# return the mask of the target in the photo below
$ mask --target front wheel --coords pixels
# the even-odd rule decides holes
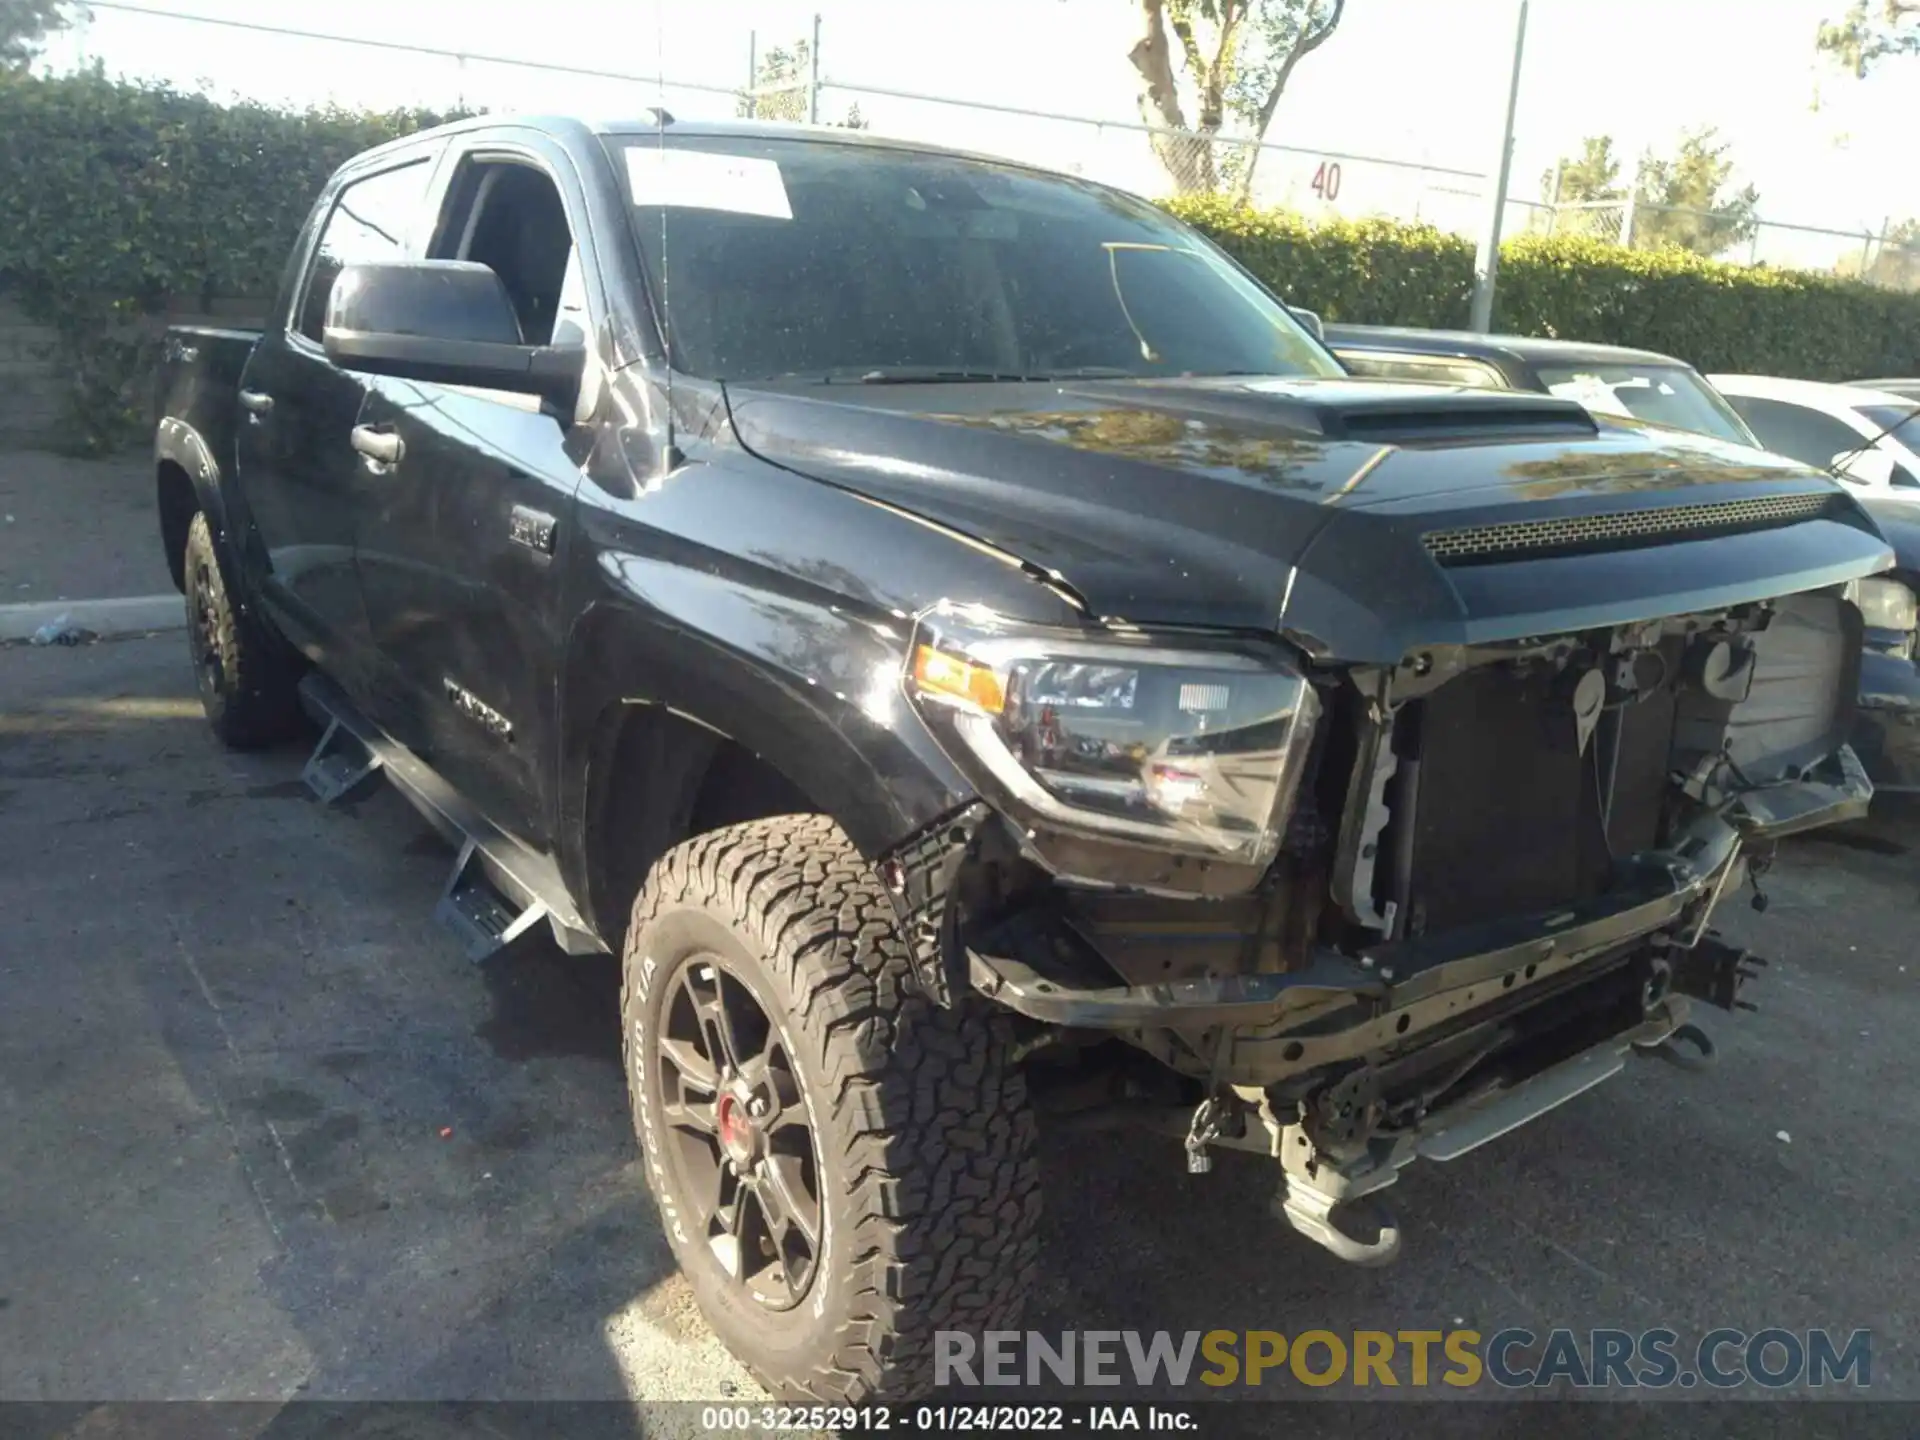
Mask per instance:
[[[676,847],[657,862],[636,901],[625,947],[622,1011],[629,1090],[648,1177],[672,1246],[705,1316],[727,1346],[775,1396],[842,1404],[920,1396],[932,1389],[935,1331],[1011,1329],[1036,1268],[1040,1203],[1035,1131],[1020,1073],[1008,1062],[1004,1014],[940,1008],[910,986],[911,966],[886,896],[844,834],[824,816],[785,816],[722,829]]]

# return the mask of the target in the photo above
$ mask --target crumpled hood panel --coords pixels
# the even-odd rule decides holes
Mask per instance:
[[[761,458],[969,534],[1056,576],[1104,620],[1288,632],[1328,659],[1393,661],[1418,644],[1533,633],[1537,619],[1597,614],[1605,591],[1642,618],[1691,609],[1702,594],[1760,598],[1882,568],[1888,556],[1862,516],[1675,546],[1448,570],[1431,559],[1421,537],[1430,530],[1524,517],[1553,517],[1838,488],[1792,461],[1667,430],[1590,420],[1576,407],[1537,397],[1386,381],[1200,381],[727,387],[738,439]],[[1676,572],[1671,551],[1716,549],[1708,585]]]

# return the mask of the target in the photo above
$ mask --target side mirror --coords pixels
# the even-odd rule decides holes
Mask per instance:
[[[1325,342],[1324,326],[1320,315],[1316,312],[1296,306],[1288,306],[1294,318],[1318,340]]]
[[[464,261],[432,260],[348,265],[335,277],[322,336],[325,353],[341,368],[400,378],[536,395],[566,418],[573,414],[585,370],[586,348],[525,345],[513,306],[498,275],[488,266]]]
[[[1850,452],[1842,452],[1834,456],[1829,465],[1830,470],[1844,481],[1878,489],[1888,488],[1892,485],[1896,466],[1891,456],[1876,448]]]

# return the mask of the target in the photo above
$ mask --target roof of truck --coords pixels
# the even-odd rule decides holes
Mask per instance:
[[[903,153],[934,154],[1071,179],[1085,179],[1010,157],[915,141],[890,138],[839,126],[787,123],[759,120],[681,120],[664,109],[616,118],[534,113],[496,112],[465,118],[394,140],[354,158],[356,168],[370,156],[412,147],[424,140],[478,130],[522,127],[558,137],[587,135],[625,139],[644,136],[800,140]]]

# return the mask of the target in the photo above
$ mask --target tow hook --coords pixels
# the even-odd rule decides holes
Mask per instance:
[[[1711,1037],[1695,1023],[1689,1021],[1679,1026],[1655,1046],[1640,1048],[1638,1053],[1665,1061],[1687,1071],[1700,1072],[1710,1068],[1717,1062],[1717,1047]]]
[[[1340,1259],[1362,1267],[1381,1267],[1397,1259],[1401,1246],[1401,1233],[1396,1218],[1376,1201],[1344,1201],[1349,1212],[1369,1216],[1377,1229],[1377,1238],[1371,1242],[1358,1240],[1336,1226],[1330,1212],[1343,1201],[1295,1175],[1283,1176],[1273,1202],[1275,1213],[1303,1235],[1317,1243]]]
[[[1226,1108],[1222,1099],[1215,1094],[1203,1100],[1195,1109],[1184,1141],[1188,1173],[1195,1175],[1211,1173],[1212,1159],[1208,1148],[1221,1134],[1221,1122]]]

